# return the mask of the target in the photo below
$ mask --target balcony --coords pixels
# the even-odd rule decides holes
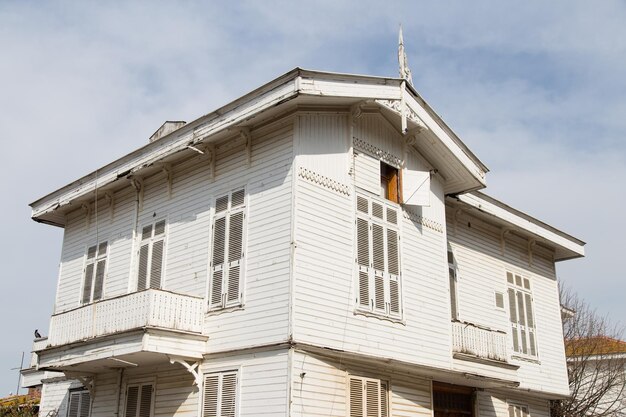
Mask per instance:
[[[104,366],[102,360],[115,360],[121,363],[126,362],[137,364],[148,359],[155,360],[155,355],[175,355],[193,358],[201,357],[206,339],[202,334],[204,299],[155,289],[148,289],[142,291],[104,300],[53,315],[51,319],[49,336],[45,347],[37,352],[39,356],[39,366],[51,370],[84,367]]]
[[[462,356],[467,356],[488,361],[496,361],[506,363],[508,350],[507,343],[507,333],[482,327],[469,323],[454,321],[452,324],[452,347],[455,357]]]

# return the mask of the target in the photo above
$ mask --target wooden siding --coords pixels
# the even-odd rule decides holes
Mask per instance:
[[[431,404],[430,381],[416,377],[383,371],[327,358],[303,352],[295,351],[293,361],[292,416],[297,417],[321,416],[336,417],[346,417],[347,413],[347,375],[363,376],[390,382],[390,416],[397,417],[431,416]]]
[[[486,390],[484,391],[479,391],[477,397],[477,406],[480,417],[509,417],[508,408],[508,402],[518,405],[527,406],[531,417],[550,417],[549,404],[547,400],[525,395],[505,393],[494,391]]]
[[[530,278],[536,327],[538,355],[535,362],[510,358],[511,363],[521,366],[515,375],[521,382],[521,388],[540,390],[566,395],[568,391],[556,277],[551,254],[547,249],[535,246],[531,266],[529,263],[528,244],[527,240],[510,233],[505,236],[504,253],[502,253],[501,230],[486,223],[464,212],[459,213],[452,207],[448,212],[448,236],[458,267],[458,287],[459,320],[480,325],[506,332],[509,354],[513,353],[508,309],[506,271],[511,271]],[[495,307],[495,290],[505,295],[505,309],[500,309]]]
[[[411,207],[411,214],[405,212],[401,217],[401,236],[402,292],[404,311],[402,321],[396,321],[356,314],[355,269],[355,188],[349,183],[349,196],[328,185],[339,178],[329,178],[315,182],[299,178],[296,187],[295,218],[297,248],[295,253],[294,339],[298,341],[377,356],[449,368],[451,364],[449,306],[448,298],[440,296],[447,293],[447,270],[445,256],[443,189],[436,176],[432,182],[432,207],[425,209]],[[364,115],[356,121],[355,134],[375,147],[389,149],[399,157],[403,157],[400,135],[380,115]],[[408,157],[412,166],[424,165],[411,151]],[[324,158],[320,151],[319,160]]]
[[[238,370],[239,388],[237,403],[239,407],[238,417],[288,416],[289,353],[287,349],[260,351],[247,354],[216,356],[205,359],[201,369],[203,373],[217,372],[229,370]]]
[[[244,285],[244,309],[208,315],[204,321],[203,331],[211,336],[208,349],[212,351],[288,339],[288,306],[291,227],[291,197],[293,145],[293,119],[284,119],[273,124],[253,131],[249,166],[243,137],[236,136],[216,147],[215,174],[211,174],[211,165],[206,155],[199,155],[171,166],[172,178],[170,194],[165,173],[160,172],[143,179],[143,190],[139,198],[131,186],[115,193],[113,216],[103,195],[98,201],[98,209],[91,203],[89,220],[82,209],[69,213],[65,232],[55,311],[58,313],[79,307],[86,249],[98,239],[109,241],[104,294],[105,299],[136,291],[137,244],[135,236],[144,224],[166,218],[165,256],[163,271],[162,288],[172,292],[206,298],[210,246],[212,206],[215,197],[236,187],[245,186],[249,195],[248,200],[246,256],[246,281]]]
[[[42,388],[41,400],[40,405],[39,415],[46,416],[50,413],[58,412],[58,416],[66,416],[69,398],[69,388],[77,388],[82,386],[79,382],[70,380],[59,380],[61,381],[45,382]]]

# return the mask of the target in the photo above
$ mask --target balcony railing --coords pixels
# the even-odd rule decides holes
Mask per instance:
[[[152,327],[191,332],[201,333],[203,316],[203,299],[156,289],[150,289],[100,301],[71,310],[53,315],[51,319],[50,330],[47,342],[47,346],[56,346],[145,327]]]
[[[452,339],[453,351],[456,353],[462,353],[481,358],[505,362],[507,361],[507,336],[505,332],[488,329],[477,326],[473,324],[461,322],[452,322]]]

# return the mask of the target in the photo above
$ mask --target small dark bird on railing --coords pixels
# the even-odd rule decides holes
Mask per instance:
[[[35,338],[40,338],[42,337],[37,328],[34,333]]]

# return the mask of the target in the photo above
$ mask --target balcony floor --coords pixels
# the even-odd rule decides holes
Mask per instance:
[[[37,352],[39,359],[38,369],[54,371],[66,371],[92,373],[101,372],[122,367],[147,366],[165,363],[169,361],[169,355],[194,360],[201,359],[206,350],[206,342],[209,337],[193,333],[174,331],[156,328],[142,328],[115,334],[72,343],[57,347],[48,347]]]

